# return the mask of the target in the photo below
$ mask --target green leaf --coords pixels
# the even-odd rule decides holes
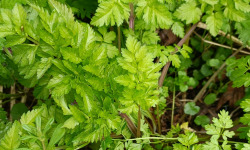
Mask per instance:
[[[115,78],[115,81],[120,84],[124,86],[126,86],[130,88],[135,88],[136,84],[135,80],[135,76],[133,74],[129,74],[127,75],[122,75]]]
[[[79,126],[79,122],[73,117],[71,117],[65,121],[62,127],[63,128],[74,129],[78,124]]]
[[[204,102],[208,105],[213,104],[215,102],[216,98],[216,94],[215,93],[211,93],[209,94],[205,97]]]
[[[217,4],[219,1],[220,0],[212,0],[206,1],[208,0],[201,0],[204,2],[208,4],[213,5]]]
[[[68,107],[67,103],[64,97],[65,96],[59,96],[61,97],[54,98],[54,99],[58,106],[60,106],[62,108],[64,116],[65,115],[71,115],[72,113]]]
[[[237,31],[236,33],[239,34],[239,37],[241,41],[245,44],[250,45],[250,32],[248,28],[249,28],[250,24],[250,15],[247,15],[247,19],[239,23],[236,23],[235,27]]]
[[[186,24],[195,23],[197,23],[200,19],[200,15],[201,17],[202,13],[200,9],[201,8],[196,7],[197,5],[195,1],[190,1],[185,3],[184,3],[178,8],[174,14],[176,17],[183,21],[186,21]]]
[[[106,27],[102,27],[97,30],[103,35],[103,41],[107,43],[112,43],[112,41],[114,41],[116,37],[116,35],[114,31],[107,32],[107,28]]]
[[[188,85],[182,84],[179,86],[181,92],[184,92],[188,90]]]
[[[207,27],[212,35],[215,36],[220,32],[218,31],[222,28],[223,22],[223,14],[219,12],[215,12],[217,13],[213,13],[208,16],[206,20]]]
[[[19,122],[15,121],[10,129],[8,130],[3,139],[1,139],[0,145],[0,149],[5,150],[13,150],[18,148],[21,142],[20,140],[19,133],[21,127]]]
[[[194,121],[196,123],[194,124],[200,125],[204,127],[206,125],[210,123],[210,119],[205,115],[200,115],[196,117]]]
[[[200,71],[201,71],[201,73],[205,76],[209,76],[213,74],[213,73],[209,66],[205,64],[203,64]]]
[[[194,144],[199,142],[198,137],[194,134],[196,133],[191,132],[187,132],[184,134],[180,134],[178,138],[178,141],[182,144],[188,147],[189,147]]]
[[[68,26],[75,22],[74,15],[71,9],[72,8],[70,8],[66,5],[54,0],[48,0],[49,5],[56,10],[58,14],[59,14],[63,17],[66,22]]]
[[[218,67],[220,63],[219,59],[211,59],[208,61],[208,65],[212,67]]]
[[[77,64],[81,62],[82,60],[79,56],[79,50],[76,48],[64,47],[60,49],[60,51],[62,55],[64,58],[64,59],[68,60],[73,63]]]
[[[245,12],[245,13],[250,12],[250,8],[249,1],[248,2],[243,0],[234,0],[235,4],[235,8],[238,10]]]
[[[95,16],[92,19],[91,24],[100,27],[104,25],[109,26],[109,25],[114,26],[116,23],[118,27],[119,26],[123,23],[124,20],[128,20],[129,16],[129,6],[121,1],[112,0],[110,1],[105,1],[100,3],[98,8],[97,8]]]
[[[232,20],[237,22],[241,22],[241,21],[245,20],[245,14],[241,11],[235,9],[231,7],[226,7],[224,11],[224,15],[228,18]]]
[[[189,149],[181,144],[176,143],[174,144],[173,145],[174,150],[187,150]]]
[[[224,110],[223,110],[218,114],[219,118],[220,119],[214,118],[213,119],[214,124],[216,127],[223,128],[229,128],[233,127],[233,123],[232,120],[231,120],[229,115],[228,112],[227,112]]]
[[[234,131],[225,130],[222,135],[223,138],[226,142],[227,138],[231,138],[235,135]]]
[[[25,25],[27,13],[26,13],[24,8],[19,4],[16,4],[13,9],[12,12],[13,16],[12,14],[12,20],[15,25],[16,25],[15,28],[17,33],[20,34],[21,34],[22,31]]]
[[[191,115],[195,115],[196,114],[200,111],[200,107],[195,105],[195,103],[193,102],[189,102],[184,106],[184,110],[185,114]]]
[[[180,60],[178,56],[179,55],[174,54],[169,56],[169,60],[172,61],[173,66],[175,66],[177,68],[181,67],[180,66],[181,61]]]
[[[113,58],[119,54],[119,51],[117,47],[110,44],[103,44],[103,47],[104,45],[107,50],[105,51],[107,51],[107,55],[109,58]]]
[[[12,47],[13,53],[13,61],[17,64],[22,67],[28,65],[30,65],[34,63],[35,59],[36,49],[37,51],[38,46],[30,44],[20,44],[22,45],[17,45]]]
[[[52,135],[48,145],[48,147],[52,148],[50,147],[52,147],[58,142],[59,142],[60,139],[64,136],[65,132],[65,128],[62,127],[62,124],[59,124],[56,128]]]
[[[171,26],[173,22],[171,13],[169,11],[166,6],[156,1],[153,1],[139,0],[136,10],[136,16],[141,19],[143,19],[146,23],[151,25],[151,28],[156,28],[158,27],[167,29]]]
[[[142,42],[146,44],[150,44],[148,45],[153,44],[157,44],[160,39],[160,38],[156,32],[145,31],[142,36]]]
[[[40,79],[51,66],[52,64],[52,58],[42,58],[40,63],[37,69],[37,79]]]
[[[85,122],[87,118],[88,120],[88,116],[85,114],[83,112],[73,105],[69,105],[70,109],[72,113],[72,114],[76,120],[80,123],[84,122],[84,120]]]
[[[205,124],[205,129],[207,132],[206,133],[210,135],[220,135],[221,131],[221,128],[217,127],[213,124],[207,124],[206,126]]]
[[[35,109],[31,111],[29,111],[26,113],[22,115],[20,120],[21,124],[29,124],[35,121],[35,119],[39,114],[40,116],[40,114],[43,110],[43,108],[38,108],[40,109]]]
[[[243,100],[240,104],[240,105],[244,112],[250,112],[250,99],[247,99]]]
[[[180,22],[175,22],[172,26],[171,28],[174,34],[182,38],[183,38],[185,33],[184,30],[184,25]]]
[[[22,44],[24,41],[25,43],[26,37],[25,36],[15,35],[9,35],[11,36],[7,36],[6,39],[5,47],[13,47],[11,46]]]
[[[244,116],[240,118],[240,122],[241,122],[245,125],[250,125],[250,114],[244,114]]]
[[[11,110],[11,114],[10,112],[11,115],[13,120],[17,120],[21,118],[22,114],[27,112],[28,110],[28,109],[25,104],[21,103],[16,103],[18,104],[15,104]]]

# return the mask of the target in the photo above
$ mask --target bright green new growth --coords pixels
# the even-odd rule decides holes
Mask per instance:
[[[205,128],[207,132],[207,134],[212,135],[210,142],[206,142],[205,146],[204,144],[203,147],[205,149],[221,149],[221,147],[224,149],[231,149],[231,145],[227,145],[228,143],[228,138],[232,138],[235,134],[233,131],[225,130],[233,127],[233,123],[228,114],[229,113],[224,110],[222,110],[219,115],[219,119],[217,118],[213,118],[213,124],[206,125]],[[221,146],[218,141],[220,137],[222,137],[224,141],[223,142]]]
[[[2,64],[5,60],[14,62],[13,67],[18,67],[19,81],[26,87],[34,88],[34,96],[38,99],[48,100],[51,96],[57,106],[42,106],[22,115],[20,122],[15,122],[0,143],[0,148],[7,149],[78,149],[92,142],[102,141],[103,149],[114,146],[111,135],[120,135],[127,139],[131,138],[132,134],[125,121],[120,118],[119,113],[126,113],[136,127],[140,126],[143,139],[151,136],[145,117],[153,119],[150,115],[150,108],[158,105],[162,111],[166,104],[165,99],[168,95],[166,87],[158,88],[158,81],[162,67],[170,60],[175,68],[183,68],[181,58],[189,58],[193,50],[185,44],[181,47],[175,46],[162,46],[158,44],[160,39],[155,29],[171,29],[178,37],[183,37],[185,33],[184,25],[194,24],[203,19],[212,36],[216,36],[220,30],[224,30],[223,25],[236,20],[236,29],[245,44],[249,44],[249,36],[246,32],[249,22],[246,18],[250,17],[244,13],[250,12],[246,1],[236,0],[221,1],[217,0],[209,1],[198,0],[180,1],[150,0],[138,0],[134,1],[124,0],[99,0],[99,6],[91,22],[94,27],[75,19],[72,9],[66,5],[54,0],[43,1],[15,0],[2,0],[0,12],[0,48],[4,48],[9,57],[3,56],[0,52],[0,81],[2,85],[2,77],[7,78],[10,73]],[[193,132],[186,132],[178,138],[179,143],[173,145],[174,149],[201,149],[202,145],[205,149],[218,148],[230,149],[226,139],[231,137],[235,134],[224,129],[232,128],[232,121],[227,112],[221,111],[218,119],[213,119],[213,124],[205,126],[207,133],[212,135],[211,140],[204,145],[198,144],[198,138]],[[243,85],[249,86],[249,58],[245,57],[239,60],[231,59],[228,65],[228,73],[235,86],[239,87]],[[177,84],[182,92],[187,91],[189,86],[195,87],[197,81],[180,70]],[[119,38],[110,26],[120,26],[124,34],[121,55],[116,45]],[[129,20],[130,4],[134,5],[135,11],[135,31],[125,29]],[[125,142],[117,141],[117,148],[143,149],[142,145],[131,141]],[[192,102],[187,103],[184,110],[186,114],[195,115],[201,109]],[[214,60],[202,68],[204,76],[210,76],[208,65],[215,67],[220,63]],[[139,105],[142,113],[141,124],[137,124],[138,118],[137,114]],[[246,114],[240,121],[246,125],[250,117]],[[225,140],[220,146],[218,140],[221,136]],[[143,141],[146,145],[150,143],[149,139]],[[8,46],[12,50],[13,54],[7,51]],[[247,107],[242,106],[248,113]]]

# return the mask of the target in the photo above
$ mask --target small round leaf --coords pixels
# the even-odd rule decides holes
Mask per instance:
[[[184,106],[184,110],[185,114],[192,115],[194,115],[198,113],[200,109],[200,107],[195,105],[195,103],[193,102],[189,102]]]
[[[209,94],[205,97],[204,102],[208,105],[213,104],[215,102],[216,98],[216,94],[215,93],[211,93]]]
[[[194,121],[195,123],[195,124],[199,125],[204,126],[210,123],[210,119],[205,115],[200,115],[196,117]]]

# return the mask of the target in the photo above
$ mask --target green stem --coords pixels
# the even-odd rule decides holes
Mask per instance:
[[[117,27],[118,33],[118,47],[120,54],[121,52],[121,31],[120,26]]]
[[[25,37],[32,42],[37,45],[39,45],[39,42],[28,36]]]
[[[4,47],[3,49],[9,58],[12,59],[12,55],[8,49]]]
[[[227,141],[227,143],[232,144],[248,144],[246,143],[240,142],[232,141]],[[218,142],[224,142],[224,140],[218,140]]]
[[[173,125],[174,114],[175,104],[175,83],[174,85],[173,98],[172,104],[172,108],[171,121],[171,128]]]
[[[46,150],[46,147],[43,140],[41,140],[42,146],[43,146],[43,150]]]
[[[137,130],[137,137],[139,138],[141,135],[140,131],[141,117],[141,112],[140,105],[138,105],[138,117]]]
[[[161,125],[160,118],[159,109],[159,105],[156,106],[157,112],[157,121],[158,129],[158,133],[161,134]]]
[[[3,92],[3,86],[0,85],[0,93]],[[0,109],[2,106],[2,100],[0,96]]]
[[[154,140],[154,139],[159,140],[178,140],[178,138],[171,138],[157,137],[143,137],[145,138],[141,138],[127,139],[122,140],[120,139],[111,139],[114,140],[125,141],[129,141],[142,140],[151,140],[149,139]]]

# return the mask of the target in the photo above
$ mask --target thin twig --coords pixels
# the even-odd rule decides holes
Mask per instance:
[[[15,83],[11,86],[10,93],[11,94],[15,94],[16,93],[15,88]],[[11,111],[16,102],[15,99],[11,101],[10,102],[10,111]],[[12,120],[12,116],[10,114],[10,120]]]
[[[127,125],[130,130],[135,137],[136,137],[137,132],[137,128],[136,127],[129,117],[124,113],[120,113],[120,116],[125,119],[125,120],[127,123]]]
[[[199,33],[194,32],[203,42],[213,45],[221,47],[228,49],[230,49],[235,51],[239,50],[237,48],[233,48],[229,46],[217,43],[212,41],[206,40],[198,34]],[[239,52],[250,55],[250,52],[247,52],[242,50]]]
[[[226,33],[220,30],[219,33],[220,35],[224,36],[229,39],[238,44],[242,46],[243,44],[243,42],[236,37]],[[201,22],[199,22],[197,26],[197,27],[207,30],[207,25]],[[247,44],[246,48],[250,50],[250,48]]]
[[[196,101],[199,100],[204,94],[206,90],[209,85],[215,78],[222,70],[226,65],[226,60],[215,73],[210,78],[207,82],[199,92],[194,99],[194,102],[198,102]],[[230,58],[234,56],[240,52],[243,48],[243,46],[240,47],[240,48],[229,57]]]
[[[21,103],[26,103],[27,99],[27,94],[29,90],[29,88],[24,87],[24,94],[21,99]]]
[[[160,118],[159,109],[159,105],[156,106],[157,112],[157,123],[158,133],[161,134],[161,125]]]
[[[232,117],[236,111],[237,112],[241,107],[239,106],[231,112],[230,117]]]
[[[140,127],[141,123],[141,109],[139,104],[138,107],[138,116],[137,129],[137,138],[141,137]]]
[[[171,62],[169,62],[171,61],[167,62],[163,69],[160,77],[159,80],[158,85],[159,83],[159,87],[162,87],[163,85],[164,80],[168,71],[168,69],[170,65]],[[191,35],[196,28],[198,23],[194,24],[186,34],[183,39],[181,39],[177,45],[177,46],[181,47],[185,42]],[[178,51],[177,47],[176,50],[177,51]]]
[[[171,128],[173,126],[174,120],[174,116],[175,102],[175,87],[174,85],[173,96],[172,108],[171,112],[172,110],[171,117]],[[174,82],[174,84],[175,84],[175,83]]]
[[[129,3],[130,9],[130,14],[129,25],[129,29],[130,27],[133,31],[134,29],[134,21],[135,17],[134,12],[134,8],[133,3]]]
[[[39,42],[28,36],[25,37],[32,42],[37,45],[39,45]]]
[[[0,85],[0,93],[3,93],[3,86]],[[0,99],[0,109],[2,106],[2,99]]]
[[[121,31],[120,26],[117,27],[118,33],[118,47],[120,54],[121,52]]]

